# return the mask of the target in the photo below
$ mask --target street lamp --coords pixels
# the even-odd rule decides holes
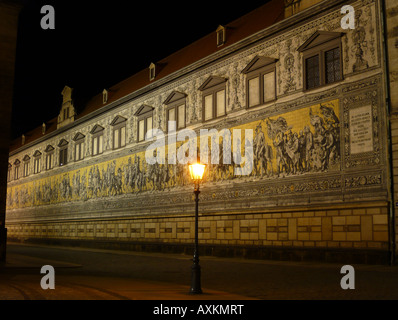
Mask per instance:
[[[201,283],[201,271],[199,263],[198,240],[198,211],[199,193],[200,193],[199,189],[199,185],[202,180],[205,169],[205,165],[201,164],[199,162],[189,165],[189,170],[191,178],[194,182],[195,206],[195,244],[193,260],[191,281],[191,285],[190,294],[202,294]]]

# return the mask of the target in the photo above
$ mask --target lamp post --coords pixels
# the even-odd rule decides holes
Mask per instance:
[[[194,183],[195,205],[195,243],[193,260],[191,280],[191,285],[190,294],[202,294],[201,283],[201,269],[199,263],[198,238],[198,209],[199,195],[200,191],[199,189],[199,185],[203,177],[204,172],[205,168],[205,165],[201,164],[197,162],[197,163],[189,165],[189,169],[190,175]]]

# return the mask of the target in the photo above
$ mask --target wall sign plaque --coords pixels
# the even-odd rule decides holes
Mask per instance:
[[[355,154],[373,151],[372,120],[372,106],[367,106],[351,109],[349,113],[350,127],[350,146],[351,154]]]

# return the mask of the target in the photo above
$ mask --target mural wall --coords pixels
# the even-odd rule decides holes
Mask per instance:
[[[301,196],[302,192],[327,191],[338,193],[339,199],[349,199],[348,194],[364,194],[360,188],[367,188],[370,195],[385,199],[387,178],[386,173],[386,150],[383,146],[384,120],[380,52],[378,41],[379,11],[378,3],[373,0],[362,0],[353,4],[356,11],[356,29],[346,32],[340,27],[341,13],[336,9],[318,18],[259,43],[186,76],[177,79],[106,113],[38,145],[10,157],[10,163],[38,150],[43,154],[47,145],[58,145],[61,138],[71,142],[78,132],[87,138],[84,144],[85,160],[74,163],[73,152],[68,152],[69,164],[63,168],[56,167],[52,170],[9,183],[7,194],[7,210],[11,212],[24,208],[60,204],[71,205],[99,199],[130,198],[130,203],[146,194],[154,194],[165,191],[175,192],[176,196],[158,200],[152,197],[150,203],[154,205],[180,197],[181,189],[191,185],[187,166],[180,164],[146,164],[144,146],[136,143],[137,123],[133,115],[142,104],[154,107],[154,127],[165,130],[166,120],[163,103],[172,92],[177,91],[186,94],[186,127],[224,129],[253,129],[253,158],[254,168],[250,175],[242,176],[234,174],[243,167],[235,163],[228,165],[222,163],[223,143],[219,142],[219,164],[209,164],[206,173],[204,186],[217,188],[213,194],[221,194],[219,199],[228,199],[230,194],[237,194],[235,189],[250,182],[250,187],[239,191],[240,199],[245,200],[264,192],[268,195],[290,195],[293,191]],[[341,40],[344,81],[313,92],[303,92],[303,71],[302,58],[297,49],[318,30],[343,33]],[[246,109],[246,79],[242,71],[256,55],[277,59],[276,68],[277,99],[269,104],[251,109]],[[210,126],[202,122],[201,102],[203,98],[198,88],[210,75],[226,78],[226,105],[228,117],[213,122]],[[121,152],[112,150],[112,129],[109,124],[118,116],[126,118],[127,147]],[[91,157],[90,130],[97,125],[104,127],[104,156]],[[216,187],[221,184],[233,184],[230,189]],[[243,135],[241,152],[244,156],[245,139]],[[140,203],[150,198],[143,197]],[[82,210],[82,205],[75,210]]]
[[[337,99],[329,102],[305,108],[275,117],[270,117],[232,128],[241,130],[248,129],[253,129],[253,158],[246,161],[253,161],[254,167],[249,176],[235,174],[238,164],[225,164],[223,160],[223,140],[219,140],[219,164],[209,164],[206,170],[205,183],[234,179],[244,180],[253,177],[265,179],[271,179],[340,169],[340,133],[339,104]],[[187,165],[179,163],[175,164],[148,164],[145,159],[145,151],[136,154],[42,179],[9,188],[7,194],[7,209],[13,209],[74,201],[85,201],[90,199],[162,190],[191,184]],[[244,156],[244,142],[240,153]]]

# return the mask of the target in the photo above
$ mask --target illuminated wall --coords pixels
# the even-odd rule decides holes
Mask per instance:
[[[110,243],[135,247],[149,244],[191,245],[193,240],[193,188],[186,165],[168,163],[149,165],[145,160],[145,152],[151,142],[136,143],[137,122],[133,115],[143,105],[153,106],[156,127],[165,131],[166,123],[164,100],[174,91],[186,94],[186,124],[199,138],[200,129],[241,130],[241,156],[248,142],[244,135],[246,129],[253,131],[252,147],[254,168],[250,175],[237,175],[243,165],[208,164],[200,196],[200,238],[203,244],[215,252],[220,246],[256,250],[266,257],[275,249],[300,250],[292,255],[303,260],[307,248],[323,250],[323,259],[330,252],[363,252],[366,260],[373,255],[385,258],[391,245],[389,236],[390,216],[388,142],[382,55],[380,50],[380,8],[378,0],[352,3],[357,12],[358,29],[342,33],[341,44],[343,80],[311,91],[303,90],[303,61],[298,48],[318,31],[340,32],[340,8],[335,8],[312,20],[274,36],[269,37],[215,63],[203,66],[196,71],[84,123],[46,141],[11,155],[10,163],[36,150],[43,152],[48,144],[57,145],[62,138],[71,141],[78,132],[87,137],[84,159],[9,183],[7,194],[7,220],[10,237],[16,240],[53,240]],[[276,58],[276,100],[253,108],[246,108],[246,78],[242,71],[257,56]],[[211,75],[226,79],[226,117],[202,123],[202,94],[198,89]],[[112,132],[109,125],[118,115],[126,119],[127,144],[123,150],[112,150]],[[105,128],[103,156],[91,156],[90,130],[98,124]]]

